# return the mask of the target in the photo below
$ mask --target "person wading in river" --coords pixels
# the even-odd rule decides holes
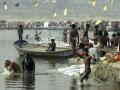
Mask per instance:
[[[79,34],[77,29],[76,28],[76,24],[72,24],[71,26],[70,39],[70,43],[73,50],[73,54],[74,58],[76,55],[76,43],[77,41],[79,45]]]
[[[34,74],[35,72],[35,64],[32,58],[29,54],[27,54],[24,61],[22,63],[22,69],[23,73],[30,73]]]
[[[91,72],[91,68],[90,67],[92,58],[88,53],[88,49],[84,49],[83,52],[84,54],[83,55],[85,67],[85,71],[80,75],[81,77],[80,81],[82,84],[84,79],[87,80],[88,80],[89,76],[89,75]]]
[[[4,69],[5,68],[12,73],[21,73],[22,72],[20,66],[15,62],[8,60],[6,60],[4,65]]]

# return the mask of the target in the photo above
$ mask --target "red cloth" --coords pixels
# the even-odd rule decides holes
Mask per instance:
[[[117,61],[120,61],[120,52],[118,53],[117,54],[113,56],[113,59]]]

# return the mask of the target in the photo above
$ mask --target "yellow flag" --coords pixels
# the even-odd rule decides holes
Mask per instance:
[[[92,0],[92,6],[96,6],[96,0]]]
[[[95,23],[95,25],[99,25],[102,21],[103,20],[97,20]]]

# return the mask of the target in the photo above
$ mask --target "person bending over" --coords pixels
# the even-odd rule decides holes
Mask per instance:
[[[21,69],[19,65],[15,62],[9,61],[11,60],[6,60],[4,65],[4,69],[5,68],[12,73],[21,73]]]

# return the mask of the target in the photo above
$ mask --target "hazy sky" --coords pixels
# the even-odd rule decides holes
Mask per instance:
[[[8,9],[6,10],[4,10],[4,6],[3,4],[5,0],[0,0],[0,18],[13,18],[13,17],[17,19],[24,18],[30,19],[33,18],[52,17],[53,15],[53,11],[56,11],[57,15],[56,18],[59,17],[59,18],[64,17],[63,14],[64,9],[67,8],[68,8],[68,13],[67,18],[71,17],[75,17],[90,18],[112,18],[119,19],[120,17],[120,13],[119,9],[120,5],[120,0],[96,0],[96,5],[94,8],[92,5],[91,0],[56,0],[56,2],[55,4],[55,0],[38,0],[39,2],[38,8],[35,8],[33,5],[33,0],[6,0],[7,5]],[[17,3],[19,3],[19,6],[17,7],[15,7],[16,2]],[[103,11],[104,7],[108,9],[105,12],[104,9]],[[113,1],[113,3],[108,2],[110,1]]]

